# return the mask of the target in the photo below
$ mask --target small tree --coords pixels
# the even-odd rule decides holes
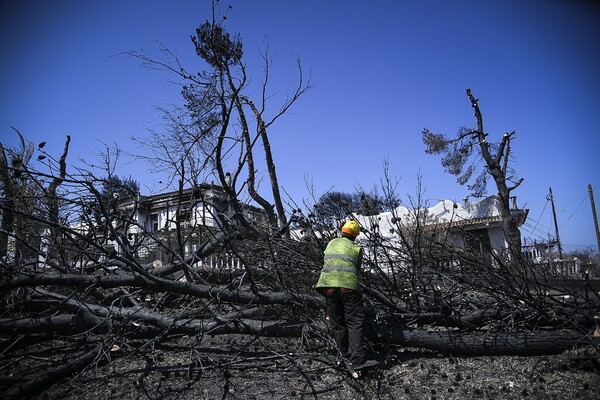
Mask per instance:
[[[354,194],[336,191],[330,191],[321,196],[314,206],[314,213],[315,221],[320,229],[337,228],[335,224],[355,214],[369,216],[378,214],[392,209],[391,205],[400,203],[397,199],[389,201],[385,198],[381,197],[374,191],[370,193],[361,190]]]
[[[336,222],[344,219],[357,209],[357,205],[354,198],[351,194],[337,191],[331,191],[321,196],[314,208],[314,214],[320,229],[325,228],[323,227],[335,228]]]
[[[508,166],[511,159],[511,141],[515,136],[516,132],[505,133],[499,143],[493,143],[488,140],[489,133],[484,130],[483,119],[477,100],[468,88],[466,92],[472,106],[477,125],[476,129],[461,127],[455,138],[449,138],[444,134],[434,133],[427,129],[422,130],[423,141],[426,146],[426,154],[439,154],[443,156],[441,162],[447,172],[457,177],[457,182],[462,185],[466,184],[472,195],[479,198],[486,194],[488,176],[492,177],[497,188],[500,201],[502,223],[511,256],[520,256],[521,238],[518,226],[518,217],[513,212],[510,202],[511,192],[519,186],[524,179],[516,179],[513,170]]]

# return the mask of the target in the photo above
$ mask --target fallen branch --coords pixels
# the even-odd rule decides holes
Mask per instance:
[[[73,359],[68,359],[62,364],[55,368],[49,369],[39,376],[24,383],[13,387],[3,394],[3,399],[8,400],[30,398],[43,392],[46,388],[50,387],[58,381],[74,374],[82,370],[93,362],[104,349],[104,345],[101,345],[77,358]]]
[[[111,288],[126,286],[142,288],[158,292],[170,292],[182,295],[188,295],[200,298],[209,298],[242,304],[287,304],[296,303],[308,308],[319,309],[323,307],[324,302],[322,297],[295,293],[288,291],[272,292],[264,291],[252,292],[241,290],[235,290],[208,285],[177,281],[156,277],[151,280],[139,275],[115,275],[99,276],[64,274],[33,274],[26,276],[21,276],[4,281],[0,286],[0,291],[23,287],[32,287],[46,285],[52,285],[82,288],[92,287]]]

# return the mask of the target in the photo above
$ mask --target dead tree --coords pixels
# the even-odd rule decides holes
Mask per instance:
[[[2,217],[0,233],[0,260],[7,261],[9,256],[20,259],[26,257],[27,251],[18,241],[11,240],[15,236],[22,236],[31,230],[25,224],[25,220],[19,216],[19,211],[24,214],[33,213],[36,205],[26,201],[27,198],[39,196],[30,196],[35,189],[28,174],[29,164],[34,151],[34,145],[23,137],[19,131],[15,129],[16,134],[20,137],[20,148],[6,148],[0,142],[0,187],[2,210]]]
[[[166,49],[162,49],[171,59],[166,61],[159,61],[139,52],[130,52],[125,55],[138,59],[150,67],[163,69],[180,78],[187,117],[175,117],[173,113],[167,111],[166,115],[173,127],[169,143],[177,143],[178,148],[167,149],[168,144],[162,145],[160,156],[152,160],[164,159],[163,153],[172,154],[167,160],[173,164],[170,170],[175,171],[174,178],[195,185],[199,177],[216,176],[220,185],[227,192],[232,206],[241,214],[237,201],[244,189],[252,200],[263,208],[273,231],[287,234],[289,224],[282,198],[268,131],[300,98],[311,86],[310,80],[305,80],[300,60],[296,60],[298,71],[298,82],[291,95],[285,99],[275,112],[268,112],[269,88],[269,71],[271,60],[267,50],[263,56],[264,64],[264,76],[260,90],[261,96],[255,101],[247,93],[250,84],[243,58],[243,45],[239,36],[232,36],[224,29],[223,20],[214,19],[199,26],[192,40],[197,54],[207,67],[201,73],[188,73],[175,56]],[[266,163],[270,187],[270,200],[258,191],[256,158],[260,148]],[[154,141],[139,140],[150,149],[157,149]],[[186,164],[192,167],[187,170],[192,176],[184,176],[184,168]],[[252,232],[252,226],[246,225],[245,229]]]
[[[442,134],[434,133],[425,128],[422,133],[423,140],[427,147],[426,154],[443,154],[442,163],[448,173],[457,176],[457,181],[460,185],[473,181],[468,187],[474,197],[480,197],[485,195],[488,175],[493,178],[500,199],[502,223],[509,247],[513,257],[520,257],[521,240],[517,217],[513,214],[510,200],[511,192],[521,184],[524,179],[515,177],[514,172],[509,166],[511,159],[511,141],[516,136],[516,132],[505,133],[499,143],[491,142],[488,137],[489,133],[484,130],[483,118],[479,105],[479,101],[472,93],[470,89],[465,90],[473,108],[477,126],[475,129],[461,128],[455,138],[449,138]],[[485,166],[478,165],[477,155],[483,159]]]

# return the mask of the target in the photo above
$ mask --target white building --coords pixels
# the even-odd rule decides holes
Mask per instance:
[[[400,206],[391,211],[369,216],[355,214],[351,217],[358,221],[361,227],[361,233],[356,241],[363,246],[368,256],[374,256],[373,252],[382,251],[377,247],[384,247],[388,249],[395,249],[397,254],[403,253],[403,247],[400,235],[410,236],[410,232],[416,232],[420,231],[430,237],[435,236],[438,242],[448,241],[457,247],[461,247],[476,252],[478,256],[491,262],[493,258],[491,253],[502,254],[508,249],[508,242],[502,226],[500,207],[498,195],[494,195],[477,202],[456,202],[449,200],[444,200],[431,207],[425,207],[418,209]],[[511,198],[511,212],[517,219],[517,227],[523,226],[528,214],[528,209],[521,209],[517,207],[515,198]],[[308,239],[313,235],[320,236],[318,232],[309,233],[303,227],[291,233],[299,240]],[[386,262],[403,264],[403,260],[396,260],[388,254],[384,258],[378,257],[379,264],[388,257]],[[329,235],[335,235],[337,231],[329,232]],[[344,221],[340,221],[337,225],[341,227]]]
[[[127,240],[131,246],[135,247],[135,255],[145,262],[159,260],[163,262],[169,262],[169,253],[182,251],[179,243],[183,242],[183,255],[186,256],[197,250],[198,246],[210,235],[222,230],[223,224],[233,219],[234,211],[222,187],[212,184],[201,184],[196,188],[147,196],[139,196],[122,202],[119,207],[122,212],[131,214],[130,218],[134,222],[127,227]],[[266,215],[262,209],[246,204],[240,203],[245,217],[250,223],[260,226],[267,225]],[[117,242],[113,242],[116,252],[123,252]]]
[[[425,231],[447,231],[455,244],[476,248],[483,252],[487,249],[494,251],[501,252],[508,248],[508,243],[502,227],[500,209],[500,201],[498,195],[494,195],[477,202],[469,202],[465,201],[460,203],[449,200],[444,200],[431,207],[417,210],[403,206],[397,207],[394,211],[386,212],[373,216],[356,215],[357,219],[366,234],[376,229],[386,240],[394,240],[397,236],[397,230],[400,222],[405,227],[416,226],[418,217],[420,223]],[[511,211],[517,218],[519,228],[524,223],[529,210],[517,208],[515,199],[513,197]]]

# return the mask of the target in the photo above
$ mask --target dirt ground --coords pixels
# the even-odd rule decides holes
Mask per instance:
[[[122,343],[110,352],[98,355],[97,363],[78,375],[54,381],[52,386],[26,397],[40,399],[89,399],[96,400],[145,399],[502,399],[600,399],[600,361],[595,349],[578,349],[551,356],[527,357],[502,356],[488,357],[451,357],[421,349],[396,347],[379,349],[380,367],[354,379],[328,355],[325,344],[319,339],[250,338],[245,336],[200,337],[182,337],[161,343],[152,342]],[[0,397],[5,398],[2,393],[14,393],[14,388],[93,347],[83,338],[80,343],[51,341],[36,345],[34,350],[4,352],[0,359]]]

